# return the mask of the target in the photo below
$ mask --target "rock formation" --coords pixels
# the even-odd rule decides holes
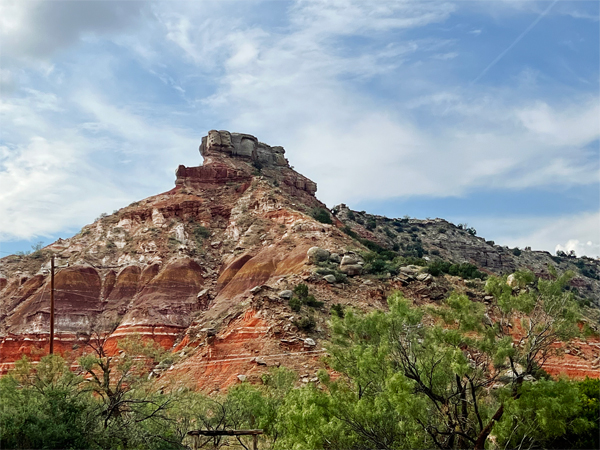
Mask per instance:
[[[56,350],[75,356],[85,350],[82,340],[92,329],[110,331],[109,349],[116,352],[119,340],[134,333],[155,341],[179,355],[182,360],[159,377],[177,377],[205,390],[220,389],[244,379],[253,381],[271,365],[284,365],[298,371],[306,381],[313,378],[322,354],[330,308],[338,303],[365,310],[385,307],[386,296],[397,288],[417,301],[438,301],[457,288],[484,303],[483,294],[457,277],[431,277],[416,266],[406,266],[395,276],[370,277],[365,269],[367,246],[377,245],[400,255],[471,263],[489,274],[508,274],[519,268],[529,268],[541,276],[547,275],[547,263],[554,263],[560,270],[573,269],[578,273],[572,284],[583,297],[599,299],[598,262],[576,258],[554,260],[547,252],[515,251],[487,242],[443,220],[390,219],[352,211],[343,204],[333,209],[334,224],[321,224],[310,215],[314,208],[327,208],[315,196],[316,184],[289,167],[283,148],[266,146],[251,135],[212,130],[200,144],[203,166],[177,168],[175,189],[131,204],[86,226],[70,239],[60,240],[29,256],[13,255],[0,259],[0,372],[6,372],[23,354],[37,360],[47,351],[49,327],[49,260],[56,257]],[[548,361],[550,371],[576,377],[595,373],[600,355],[599,340],[590,339],[578,346],[583,357],[571,351],[567,367],[557,360]],[[298,327],[304,313],[292,311],[288,303],[299,283],[308,284],[311,295],[326,305],[313,311],[310,329]]]

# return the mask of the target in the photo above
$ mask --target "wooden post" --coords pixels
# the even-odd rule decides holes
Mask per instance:
[[[54,278],[55,264],[54,255],[52,255],[51,260],[51,281],[50,304],[50,348],[49,353],[52,354],[54,353],[54,311],[55,307],[54,302]]]
[[[225,436],[232,436],[253,435],[253,450],[258,450],[258,435],[264,433],[264,431],[260,429],[254,429],[252,430],[196,430],[190,431],[186,434],[193,437],[198,440],[201,435],[210,437]],[[195,450],[198,441],[194,440],[193,444]]]

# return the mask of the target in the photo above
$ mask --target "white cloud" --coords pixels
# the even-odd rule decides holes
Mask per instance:
[[[9,87],[23,78],[25,99],[4,104],[3,164],[6,193],[0,208],[13,208],[27,233],[46,233],[62,225],[43,221],[43,201],[33,201],[32,208],[18,213],[17,205],[35,197],[37,182],[48,195],[70,185],[81,190],[62,194],[63,201],[78,205],[78,197],[90,196],[98,206],[107,198],[114,202],[126,190],[129,201],[141,193],[154,193],[180,163],[193,166],[201,162],[196,150],[201,134],[214,127],[252,133],[269,144],[286,146],[291,164],[319,184],[319,197],[329,204],[416,195],[444,196],[461,195],[480,188],[522,189],[534,186],[598,183],[598,166],[588,145],[599,137],[597,93],[571,95],[567,101],[554,100],[550,95],[531,99],[529,82],[505,90],[480,87],[467,90],[447,82],[444,71],[462,51],[457,40],[407,37],[407,31],[445,21],[457,8],[449,3],[427,2],[333,0],[293,2],[276,24],[264,22],[255,2],[156,2],[147,9],[139,2],[95,2],[81,19],[66,6],[88,2],[2,2],[11,9],[3,17],[3,49],[12,42],[11,57],[46,61],[48,89],[10,71],[0,72],[0,83]],[[137,56],[137,62],[187,101],[189,108],[176,111],[148,90],[149,101],[140,104],[141,95],[121,98],[109,90],[119,83],[114,72],[129,73],[131,61],[96,64],[96,55],[81,55],[80,67],[53,66],[55,53],[80,41],[106,38]],[[19,166],[33,154],[46,155],[63,155],[64,165],[50,159],[54,177],[44,178],[44,163]],[[61,223],[80,223],[90,212],[76,212],[77,206]],[[192,131],[174,122],[175,113],[198,126]],[[44,24],[39,12],[29,10],[34,6],[56,18],[56,23]],[[551,249],[570,240],[588,241],[575,233],[553,243]],[[153,13],[139,29],[132,26],[139,14]]]
[[[145,1],[111,1],[89,0],[71,1],[57,0],[53,1],[35,0],[0,0],[0,37],[4,57],[47,60],[58,50],[72,45],[87,35],[110,33],[126,28],[138,17],[145,4]]]
[[[80,153],[80,146],[83,142],[56,140],[50,141],[42,137],[33,136],[28,144],[14,148],[0,147],[0,211],[0,239],[29,238],[33,236],[46,235],[66,229],[73,229],[74,220],[90,219],[99,213],[98,209],[106,208],[128,198],[124,192],[105,182],[97,169],[90,167]]]
[[[89,92],[78,92],[74,103],[50,94],[29,89],[25,97],[2,103],[0,107],[0,117],[7,130],[3,139],[14,143],[0,146],[0,240],[21,239],[47,235],[66,230],[75,231],[102,212],[109,212],[147,195],[156,194],[161,185],[166,190],[171,188],[176,167],[183,161],[192,166],[200,162],[200,155],[193,152],[199,141],[186,130],[161,123],[114,106],[101,97]],[[70,114],[69,127],[61,126],[59,119],[67,110]]]
[[[377,4],[341,0],[332,2],[298,2],[289,12],[290,25],[283,31],[264,30],[255,25],[246,27],[235,17],[216,21],[204,16],[200,22],[192,13],[178,18],[186,25],[176,27],[178,46],[201,67],[206,68],[207,60],[217,64],[216,75],[220,81],[217,92],[201,100],[203,107],[216,112],[221,123],[233,130],[253,133],[266,142],[286,146],[291,163],[319,184],[319,197],[329,204],[415,195],[449,196],[484,187],[519,189],[535,186],[597,183],[597,165],[589,162],[590,154],[583,147],[599,137],[598,124],[600,113],[595,97],[590,95],[555,104],[521,99],[518,90],[477,92],[473,90],[440,91],[422,98],[375,99],[356,88],[364,81],[401,75],[401,84],[419,86],[424,82],[408,61],[445,60],[454,58],[453,42],[396,39],[386,44],[368,45],[348,52],[339,42],[347,36],[365,36],[372,40],[384,36],[383,32],[420,26],[445,20],[454,8],[448,5],[393,2]],[[434,117],[434,122],[419,123],[412,118],[415,112]],[[205,33],[207,27],[220,33]]]
[[[600,257],[600,212],[588,212],[555,217],[514,217],[489,219],[472,217],[468,223],[474,224],[480,233],[488,239],[493,239],[497,244],[523,248],[529,246],[536,250],[545,250],[554,254],[557,250],[569,251],[574,250],[578,256]]]

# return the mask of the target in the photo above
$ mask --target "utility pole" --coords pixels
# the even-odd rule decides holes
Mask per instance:
[[[55,310],[54,301],[54,281],[55,263],[54,254],[51,257],[51,281],[50,304],[50,348],[49,353],[52,354],[54,353],[54,308]]]

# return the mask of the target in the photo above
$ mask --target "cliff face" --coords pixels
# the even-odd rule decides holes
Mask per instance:
[[[554,262],[548,254],[526,250],[517,256],[513,251],[490,244],[444,221],[393,220],[352,211],[342,205],[333,209],[333,224],[319,223],[309,215],[316,208],[326,208],[315,196],[316,184],[290,168],[283,147],[271,147],[246,134],[210,131],[199,148],[205,164],[197,167],[178,166],[174,190],[136,202],[83,228],[79,234],[67,240],[60,240],[33,255],[4,257],[0,261],[0,370],[5,372],[24,354],[36,359],[47,352],[49,327],[49,267],[51,254],[56,257],[56,349],[65,354],[82,352],[81,334],[95,330],[111,330],[110,348],[115,352],[118,339],[136,333],[153,340],[176,353],[181,361],[159,376],[184,380],[206,390],[220,389],[238,381],[239,374],[251,380],[271,365],[284,365],[297,370],[307,381],[313,377],[323,350],[320,342],[327,337],[328,309],[335,303],[366,309],[385,307],[385,297],[396,288],[418,301],[437,301],[453,290],[459,289],[484,302],[484,294],[457,277],[362,277],[360,252],[367,249],[351,235],[355,233],[401,254],[473,263],[488,273],[502,274],[528,267],[543,276],[549,261],[563,269],[572,267],[579,273],[574,282],[581,294],[598,300],[600,291],[599,280],[582,275],[581,266],[590,267],[585,274],[598,274],[598,261],[572,259]],[[555,373],[566,372],[575,377],[596,373],[600,349],[597,340],[582,342],[566,360],[556,360],[547,366]],[[326,304],[323,308],[297,314],[288,307],[286,291],[301,283],[306,283],[315,297]],[[344,284],[316,270],[326,265],[332,273],[350,275]],[[302,321],[311,319],[311,327],[302,327]],[[324,252],[317,254],[313,247],[320,247]]]

